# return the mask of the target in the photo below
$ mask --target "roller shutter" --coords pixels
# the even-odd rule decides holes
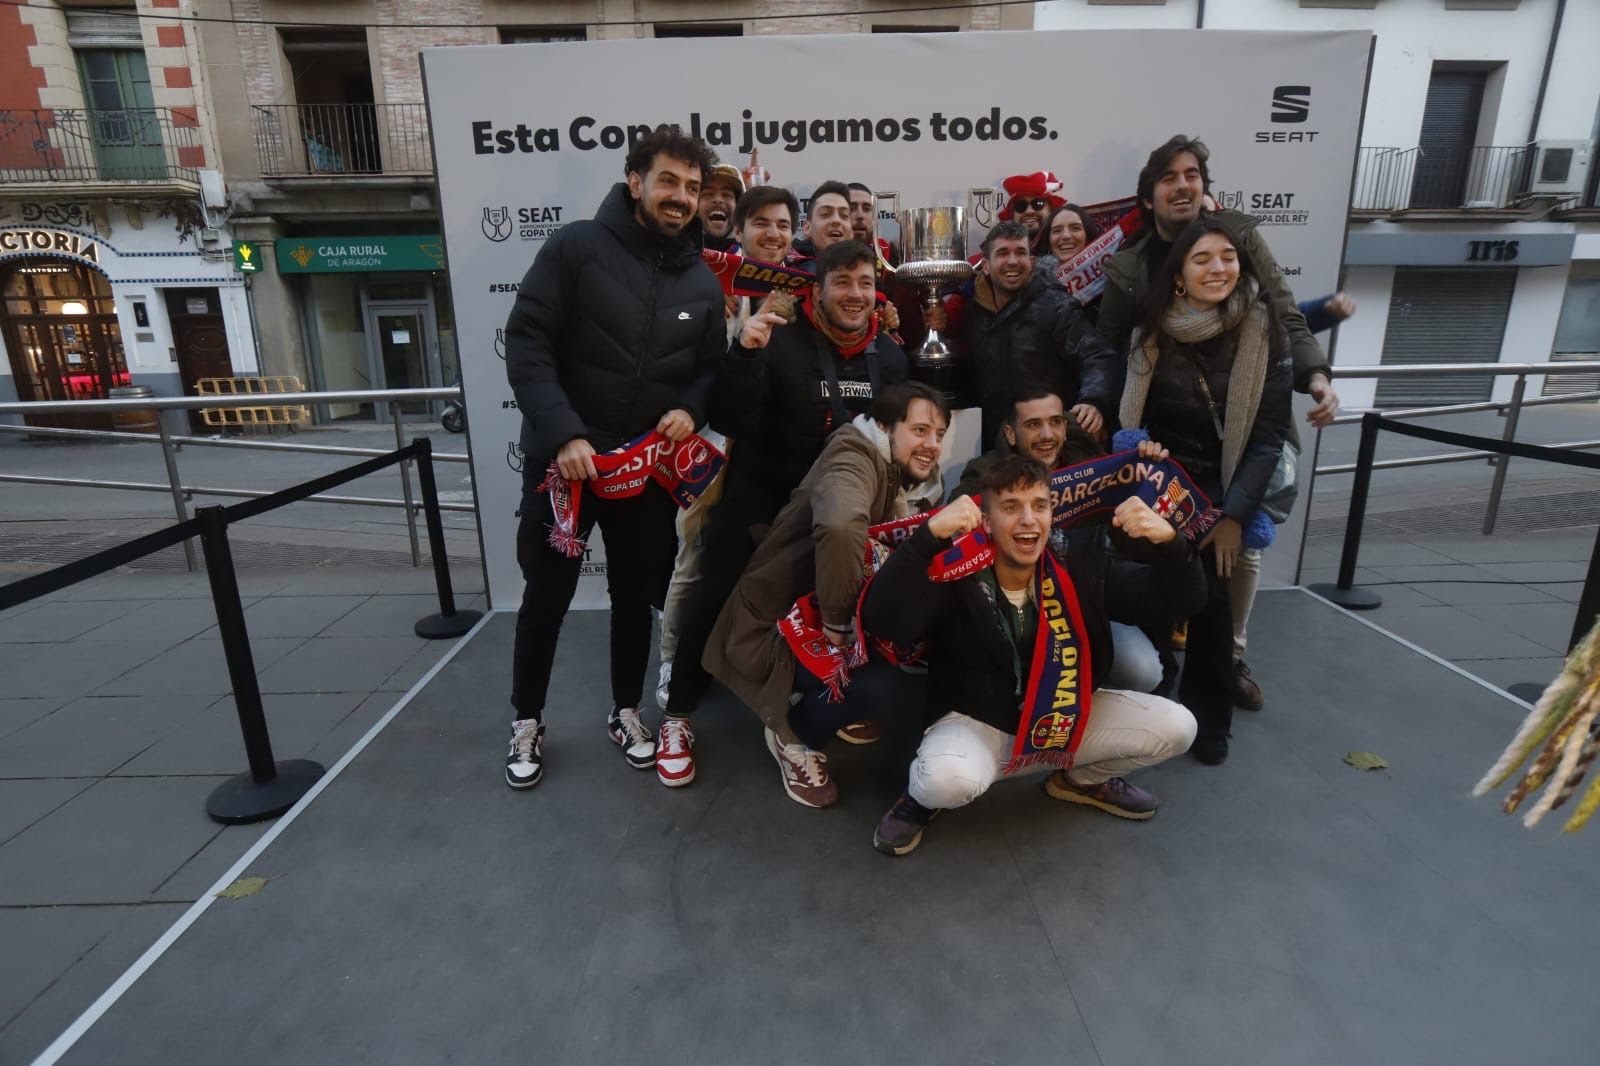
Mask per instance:
[[[1517,273],[1516,269],[1491,270],[1410,269],[1396,268],[1381,360],[1382,365],[1441,363],[1498,363]],[[1401,407],[1485,401],[1492,397],[1493,379],[1487,376],[1448,375],[1380,380],[1376,398],[1378,407]]]

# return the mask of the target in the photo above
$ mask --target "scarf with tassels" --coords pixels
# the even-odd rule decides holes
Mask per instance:
[[[879,328],[878,316],[875,312],[869,317],[867,326],[862,330],[850,332],[841,331],[830,322],[812,295],[814,290],[807,290],[801,298],[801,307],[810,322],[838,351],[843,358],[850,359],[864,351],[876,336]]]
[[[597,477],[575,481],[564,478],[553,460],[538,491],[549,492],[554,517],[548,539],[551,546],[571,558],[581,557],[587,545],[579,534],[579,512],[585,488],[603,498],[630,498],[644,491],[652,482],[664,488],[681,509],[689,507],[711,485],[727,460],[722,450],[696,433],[674,443],[653,429],[620,448],[593,456]]]
[[[1254,278],[1242,278],[1234,294],[1223,304],[1198,313],[1176,296],[1161,320],[1160,331],[1182,345],[1200,344],[1226,332],[1238,330],[1225,405],[1226,417],[1222,429],[1222,486],[1227,489],[1246,446],[1264,390],[1270,355],[1269,315]],[[1142,352],[1142,358],[1130,358],[1120,410],[1120,421],[1125,428],[1144,426],[1144,411],[1160,350],[1160,337],[1135,330],[1129,350]]]

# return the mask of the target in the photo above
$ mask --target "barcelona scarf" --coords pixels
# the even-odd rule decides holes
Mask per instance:
[[[555,520],[550,527],[549,544],[569,557],[581,557],[587,546],[579,534],[579,512],[585,484],[590,492],[608,499],[632,498],[642,492],[652,482],[661,486],[681,508],[687,508],[709,487],[727,460],[722,451],[695,433],[675,443],[653,429],[623,447],[592,457],[598,476],[584,482],[564,478],[553,460],[538,490],[549,492]]]
[[[1003,772],[1008,774],[1043,764],[1070,768],[1090,715],[1093,684],[1087,635],[1076,591],[1065,570],[1047,550],[1035,570],[1034,594],[1039,613],[1029,673],[1023,688],[1023,701],[1011,757]]]
[[[1059,469],[1050,478],[1054,527],[1065,528],[1115,507],[1135,496],[1173,524],[1186,539],[1195,544],[1223,517],[1177,461],[1143,459],[1132,449]],[[777,626],[798,663],[824,682],[831,702],[840,702],[852,671],[867,661],[871,649],[890,662],[908,664],[919,661],[920,649],[893,645],[867,634],[859,618],[869,583],[890,551],[902,543],[934,513],[926,512],[869,527],[863,562],[863,584],[856,603],[856,635],[852,645],[838,647],[826,638],[815,592],[800,598]],[[1073,670],[1074,704],[1087,708],[1089,690],[1077,684],[1088,679],[1088,645],[1081,644],[1083,629],[1075,592],[1065,573],[1046,550],[1045,559],[1054,570],[1048,597],[1037,587],[1042,631],[1052,628],[1051,640],[1065,643],[1043,647],[1043,654],[1055,656],[1055,670]],[[928,579],[936,583],[954,582],[981,572],[993,563],[994,551],[988,536],[979,528],[955,540],[929,564]],[[1050,678],[1041,673],[1041,647],[1035,647],[1034,674],[1027,690],[1037,702]],[[1068,636],[1054,635],[1058,622],[1068,628]],[[1053,615],[1046,603],[1059,600],[1062,606]],[[1067,645],[1072,648],[1072,666],[1064,665]],[[1077,749],[1075,739],[1066,749],[1068,754]],[[1052,710],[1029,717],[1045,718]],[[1041,743],[1041,751],[1054,749]]]
[[[774,290],[796,294],[808,289],[816,280],[812,274],[793,266],[767,263],[735,254],[704,249],[701,253],[702,259],[716,277],[725,295],[761,298]]]

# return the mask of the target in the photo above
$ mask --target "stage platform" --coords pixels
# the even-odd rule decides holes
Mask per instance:
[[[1263,592],[1252,627],[1251,663],[1269,698],[1265,712],[1236,715],[1232,759],[1215,769],[1184,757],[1138,778],[1163,800],[1156,819],[1139,825],[1047,799],[1032,779],[1002,784],[972,807],[937,819],[916,854],[892,861],[870,848],[873,824],[901,788],[914,734],[831,754],[844,801],[832,811],[809,811],[786,799],[754,718],[722,693],[699,717],[700,780],[676,793],[626,766],[606,736],[605,614],[570,616],[551,699],[545,782],[527,794],[502,784],[512,616],[492,615],[327,783],[232,873],[270,879],[248,899],[203,901],[50,1052],[71,1064],[494,1063],[610,1064],[1049,1063],[1115,1066],[1593,1062],[1600,1049],[1594,966],[1600,958],[1600,828],[1572,838],[1527,830],[1469,791],[1526,708],[1300,590]],[[1353,749],[1382,754],[1392,769],[1362,773],[1341,761]]]

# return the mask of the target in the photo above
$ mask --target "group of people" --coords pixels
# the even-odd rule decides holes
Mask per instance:
[[[1294,444],[1291,391],[1311,394],[1310,422],[1324,425],[1338,408],[1328,363],[1251,218],[1210,204],[1209,151],[1198,139],[1176,136],[1151,152],[1136,185],[1143,226],[1107,263],[1105,291],[1087,307],[1065,291],[1055,273],[1099,235],[1095,223],[1047,170],[1008,179],[1001,219],[984,237],[978,273],[967,289],[926,310],[881,268],[895,250],[875,233],[875,199],[868,185],[827,180],[813,190],[805,212],[790,189],[758,184],[674,127],[638,140],[594,218],[569,224],[545,243],[523,281],[506,329],[506,373],[522,414],[526,469],[517,546],[526,585],[516,627],[506,783],[523,790],[542,780],[546,703],[559,634],[579,578],[582,540],[597,525],[605,538],[610,607],[611,736],[628,763],[680,788],[696,778],[694,715],[715,679],[757,714],[788,797],[814,808],[839,800],[825,751],[833,742],[872,743],[894,724],[924,729],[902,796],[878,822],[873,844],[887,855],[911,852],[936,813],[969,804],[1003,776],[1042,772],[1047,796],[1135,820],[1154,816],[1158,800],[1126,775],[1188,751],[1206,765],[1225,761],[1234,707],[1260,708],[1264,699],[1242,658],[1261,555],[1281,514],[1283,449]],[[927,328],[951,331],[976,377],[986,449],[946,493],[940,461],[951,414],[945,394],[915,379],[906,352]],[[762,298],[730,291],[704,263],[707,249],[785,268],[792,283]],[[656,610],[660,612],[659,726],[652,731],[641,714]],[[1340,296],[1310,310],[1335,320],[1352,309]],[[706,459],[726,457],[718,476],[705,478]],[[659,468],[660,484],[630,472]]]

